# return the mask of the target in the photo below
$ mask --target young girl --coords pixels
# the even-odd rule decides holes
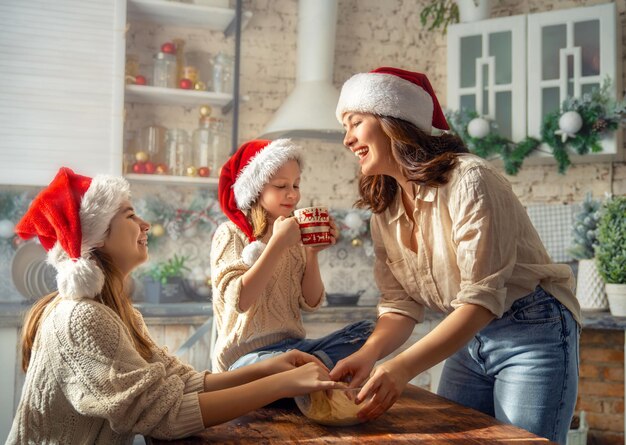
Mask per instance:
[[[213,306],[217,329],[217,338],[212,359],[214,372],[232,369],[270,357],[294,348],[317,355],[330,369],[340,359],[359,349],[374,328],[371,321],[357,322],[316,341],[306,339],[300,310],[313,311],[319,308],[325,294],[318,263],[318,252],[327,247],[302,247],[298,222],[291,216],[300,199],[301,149],[288,139],[274,140],[254,140],[243,144],[222,168],[219,183],[219,198],[222,209],[230,220],[217,229],[211,246],[211,264],[213,287]],[[336,241],[338,233],[335,223],[331,220],[330,234],[333,245]]]
[[[148,258],[147,234],[150,225],[136,215],[130,202],[129,186],[125,179],[101,175],[92,179],[62,168],[50,185],[38,195],[16,228],[16,233],[25,239],[37,236],[48,253],[48,260],[57,270],[58,290],[37,302],[27,316],[23,330],[22,359],[26,376],[21,399],[7,443],[12,444],[50,443],[130,444],[135,434],[170,439],[188,436],[209,426],[229,420],[281,398],[336,386],[328,377],[328,370],[316,358],[298,351],[232,372],[217,374],[196,371],[156,345],[151,338],[139,312],[134,309],[123,284],[130,272]]]
[[[337,117],[346,130],[344,145],[358,156],[361,169],[359,181],[360,205],[373,211],[371,226],[376,258],[374,274],[381,294],[376,330],[361,350],[337,364],[330,376],[337,380],[351,374],[354,387],[370,377],[356,399],[374,395],[359,414],[369,418],[378,417],[394,403],[410,379],[447,358],[437,392],[443,396],[564,445],[576,401],[578,377],[578,345],[581,316],[578,303],[572,292],[573,276],[569,266],[552,263],[527,214],[508,183],[488,162],[470,154],[458,137],[441,132],[449,127],[426,75],[385,66],[369,73],[357,74],[344,83],[337,108]],[[394,358],[372,369],[377,361],[400,347],[423,318],[424,306],[445,313],[447,317],[427,335]]]

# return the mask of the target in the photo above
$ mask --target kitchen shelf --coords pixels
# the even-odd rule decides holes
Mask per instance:
[[[171,175],[145,174],[138,174],[133,173],[125,175],[125,178],[132,182],[139,183],[167,184],[182,185],[208,186],[206,187],[217,189],[218,183],[218,178],[210,177],[173,176]]]
[[[128,0],[128,19],[135,21],[149,22],[158,24],[171,26],[199,28],[217,30],[229,35],[236,12],[232,9],[191,4],[185,4],[171,1],[157,0]],[[249,11],[242,14],[242,29],[253,14]]]
[[[188,90],[140,85],[126,85],[126,102],[159,105],[182,106],[198,106],[208,104],[219,106],[225,106],[231,103],[233,99],[233,95],[229,94],[206,91]]]

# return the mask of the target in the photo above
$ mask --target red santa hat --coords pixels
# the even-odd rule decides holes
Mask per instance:
[[[218,188],[219,201],[224,214],[243,231],[251,242],[255,241],[252,227],[245,214],[256,201],[267,183],[288,160],[296,160],[302,169],[302,157],[301,148],[289,139],[265,140],[258,140],[246,141],[224,165],[221,170]]]
[[[418,72],[413,72],[390,67],[380,67],[368,73],[360,73],[353,76],[345,82],[342,88],[336,111],[337,120],[341,123],[344,114],[349,111],[395,117],[410,122],[429,134],[433,133],[432,129],[445,130],[449,129],[447,122],[434,91],[426,75]]]
[[[124,201],[130,199],[130,190],[128,182],[123,178],[104,175],[97,175],[94,179],[74,173],[71,169],[62,167],[51,183],[38,194],[31,204],[27,212],[17,225],[15,231],[22,239],[29,239],[37,236],[43,247],[48,251],[47,262],[57,269],[57,284],[59,293],[63,298],[76,299],[87,297],[93,298],[99,294],[104,284],[104,274],[92,257],[91,253],[94,248],[103,245],[111,220],[116,214]]]

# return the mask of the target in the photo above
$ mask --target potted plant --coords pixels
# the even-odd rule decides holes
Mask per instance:
[[[604,287],[604,282],[598,271],[594,257],[597,243],[597,227],[601,212],[601,202],[593,199],[591,193],[587,193],[583,201],[581,209],[574,217],[573,238],[573,244],[569,251],[572,256],[579,261],[577,278],[576,295],[582,310],[599,311],[607,310],[609,306]]]
[[[489,17],[491,8],[491,0],[433,0],[425,7],[420,14],[421,25],[425,26],[429,21],[433,21],[427,29],[432,30],[441,27],[445,35],[448,25],[460,22],[470,22],[483,20]]]
[[[611,313],[616,316],[626,316],[626,195],[610,198],[605,204],[598,225],[598,244],[595,252],[599,272],[604,280]]]
[[[186,260],[185,256],[175,255],[167,261],[157,263],[149,269],[144,277],[144,281],[145,297],[146,301],[154,303],[169,303],[181,301],[184,294],[183,283],[184,275],[189,269],[185,264]]]

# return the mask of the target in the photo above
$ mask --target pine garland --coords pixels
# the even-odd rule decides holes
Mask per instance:
[[[470,121],[480,116],[473,110],[446,111],[446,116],[453,132],[462,139],[470,151],[488,160],[498,157],[503,160],[506,173],[510,175],[516,175],[522,167],[524,160],[544,143],[548,145],[557,163],[558,172],[564,175],[571,163],[569,154],[570,150],[580,155],[602,152],[601,140],[610,132],[616,131],[624,121],[623,117],[626,113],[626,99],[618,102],[611,97],[611,80],[607,77],[599,88],[594,88],[592,92],[584,95],[580,98],[569,98],[562,102],[561,109],[545,116],[541,129],[541,140],[529,136],[517,143],[497,134],[497,125],[493,122],[489,122],[491,131],[483,138],[475,138],[469,135],[467,128]],[[557,132],[561,115],[568,111],[575,111],[581,116],[583,124],[575,136],[564,141]]]

